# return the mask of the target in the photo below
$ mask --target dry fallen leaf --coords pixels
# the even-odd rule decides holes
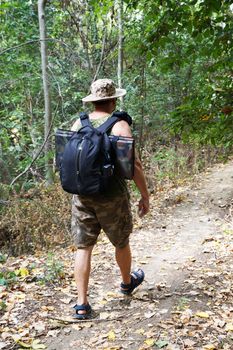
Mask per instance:
[[[115,341],[116,337],[115,332],[112,330],[111,329],[108,333],[108,340],[111,341]]]
[[[180,350],[180,348],[175,345],[171,344],[168,344],[166,348],[166,350]]]
[[[180,317],[181,322],[184,324],[188,323],[191,319],[193,314],[191,309],[187,309],[183,312],[182,313]]]
[[[68,297],[70,298],[62,298],[59,300],[65,304],[67,304],[67,305],[71,303],[72,299],[72,297]]]
[[[46,349],[46,346],[44,344],[40,343],[40,340],[34,340],[31,345],[32,350],[37,350]]]
[[[6,348],[9,344],[4,342],[0,342],[0,349],[6,349]]]
[[[54,311],[55,309],[55,307],[51,306],[43,306],[40,308],[44,311]]]
[[[145,318],[149,319],[149,318],[153,317],[156,313],[157,312],[149,312],[151,311],[144,313]]]
[[[138,262],[142,265],[145,265],[149,262],[145,260],[141,260]]]
[[[118,295],[123,295],[119,293],[117,294],[116,292],[108,291],[106,294],[107,298],[108,297],[116,298],[120,296]]]
[[[1,338],[4,340],[8,339],[6,338],[11,338],[12,336],[12,334],[8,331],[4,331],[3,333],[2,331]]]
[[[33,327],[36,331],[41,332],[45,331],[46,327],[45,323],[38,321],[40,322],[35,323],[33,326]]]
[[[48,331],[47,336],[56,337],[57,337],[60,332],[60,330],[54,329],[56,330],[52,330]],[[75,328],[73,327],[78,325],[72,325],[72,328]],[[80,326],[78,330],[82,328]]]
[[[72,327],[74,329],[78,331],[82,329],[82,327],[81,326],[77,324],[73,324]]]
[[[31,349],[31,344],[26,343],[22,341],[17,341],[17,344],[21,346],[22,348],[27,349]]]
[[[145,332],[146,331],[142,328],[135,331],[136,334],[141,334],[142,336]]]
[[[13,334],[15,335],[12,335],[13,340],[17,343],[18,342],[20,341],[21,337],[21,336],[17,334]]]
[[[216,319],[214,323],[216,327],[224,328],[223,327],[225,326],[226,322],[224,320]]]
[[[204,346],[203,349],[204,350],[215,350],[216,348],[216,346],[212,344],[208,344]]]
[[[153,346],[155,343],[155,339],[151,338],[147,339],[144,341],[146,345],[147,344],[149,346]]]
[[[229,323],[227,324],[226,325],[225,330],[228,331],[232,331],[233,333],[233,323]]]
[[[99,316],[100,320],[105,320],[109,318],[110,314],[107,312],[100,312]]]
[[[196,315],[197,317],[204,318],[209,318],[209,314],[206,312],[197,312]]]
[[[185,346],[188,347],[193,347],[194,346],[196,342],[190,339],[185,339],[184,342]]]

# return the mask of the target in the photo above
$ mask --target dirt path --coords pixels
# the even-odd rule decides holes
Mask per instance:
[[[173,284],[173,288],[178,287],[184,275],[184,271],[181,272],[183,266],[193,258],[201,260],[204,258],[203,252],[204,248],[202,243],[211,236],[217,235],[219,229],[220,219],[225,217],[226,209],[233,197],[233,163],[220,167],[218,166],[209,173],[205,174],[203,180],[191,189],[184,189],[176,195],[184,198],[183,202],[175,207],[170,214],[164,218],[164,229],[160,230],[158,229],[154,231],[154,235],[153,242],[150,248],[154,256],[145,267],[145,270],[148,280],[152,280],[155,284],[160,282],[162,274],[165,284]],[[156,248],[159,244],[159,250]]]
[[[89,299],[97,318],[87,322],[74,322],[71,316],[77,295],[73,274],[74,251],[72,247],[58,249],[53,252],[44,251],[31,256],[10,257],[0,267],[8,278],[13,277],[10,285],[0,284],[0,349],[32,349],[69,350],[76,348],[82,350],[108,350],[127,349],[132,350],[155,349],[178,350],[233,350],[233,290],[232,286],[233,258],[233,219],[232,214],[233,200],[233,162],[223,165],[219,165],[198,177],[195,182],[187,186],[160,193],[157,197],[152,198],[151,212],[141,221],[136,221],[134,232],[131,239],[134,267],[142,267],[146,274],[145,281],[131,297],[126,297],[119,293],[120,275],[114,259],[114,249],[103,234],[93,252],[92,272],[90,280]]]
[[[151,217],[147,219],[148,229],[137,230],[132,237],[132,246],[135,265],[144,267],[146,275],[146,280],[132,298],[124,297],[116,292],[118,288],[120,279],[114,280],[115,274],[119,276],[119,272],[113,262],[113,250],[105,240],[98,245],[94,254],[93,272],[90,284],[90,299],[92,305],[99,315],[97,319],[92,322],[67,325],[58,331],[56,337],[45,337],[49,350],[88,349],[154,349],[159,348],[172,349],[233,349],[232,339],[229,335],[229,331],[220,328],[220,334],[225,340],[209,330],[211,318],[217,307],[213,302],[216,290],[209,290],[209,282],[212,277],[212,287],[222,283],[228,292],[228,296],[224,300],[228,315],[222,328],[229,324],[233,311],[230,266],[230,255],[224,249],[232,244],[231,239],[225,237],[223,225],[227,225],[228,229],[232,230],[231,216],[227,222],[226,219],[232,201],[233,189],[233,162],[226,165],[218,165],[192,186],[176,190],[160,204],[160,209],[156,211],[152,210]],[[69,315],[71,307],[65,307],[58,318],[64,318],[64,309]],[[218,261],[223,255],[225,259],[220,271]],[[194,312],[206,310],[210,313],[204,312],[198,319]],[[216,243],[221,240],[220,247],[216,248]],[[203,325],[203,320],[207,322],[206,329]],[[222,281],[215,278],[222,275]],[[103,254],[103,260],[98,258]]]

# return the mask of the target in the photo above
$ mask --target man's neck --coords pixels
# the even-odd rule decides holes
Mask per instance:
[[[112,107],[108,108],[103,108],[99,109],[97,107],[91,114],[90,112],[90,117],[94,119],[95,118],[97,119],[102,117],[110,115],[113,111]]]

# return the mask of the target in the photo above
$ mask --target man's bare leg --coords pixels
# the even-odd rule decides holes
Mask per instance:
[[[122,277],[122,280],[124,284],[130,284],[131,280],[131,274],[130,276],[131,268],[131,260],[132,262],[131,256],[131,252],[129,243],[123,248],[118,248],[116,247],[115,251],[115,255],[117,263],[120,269]]]
[[[88,303],[87,296],[88,286],[91,267],[91,257],[93,246],[85,248],[79,249],[78,248],[75,259],[74,274],[78,292],[78,305],[86,304]],[[85,311],[79,311],[80,314],[85,313]]]

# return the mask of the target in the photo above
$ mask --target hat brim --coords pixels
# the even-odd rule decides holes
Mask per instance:
[[[126,96],[126,90],[124,89],[117,88],[116,91],[117,92],[113,95],[105,97],[98,97],[91,94],[87,96],[82,99],[83,102],[92,102],[104,100],[108,100],[116,98],[123,97],[125,94]]]

